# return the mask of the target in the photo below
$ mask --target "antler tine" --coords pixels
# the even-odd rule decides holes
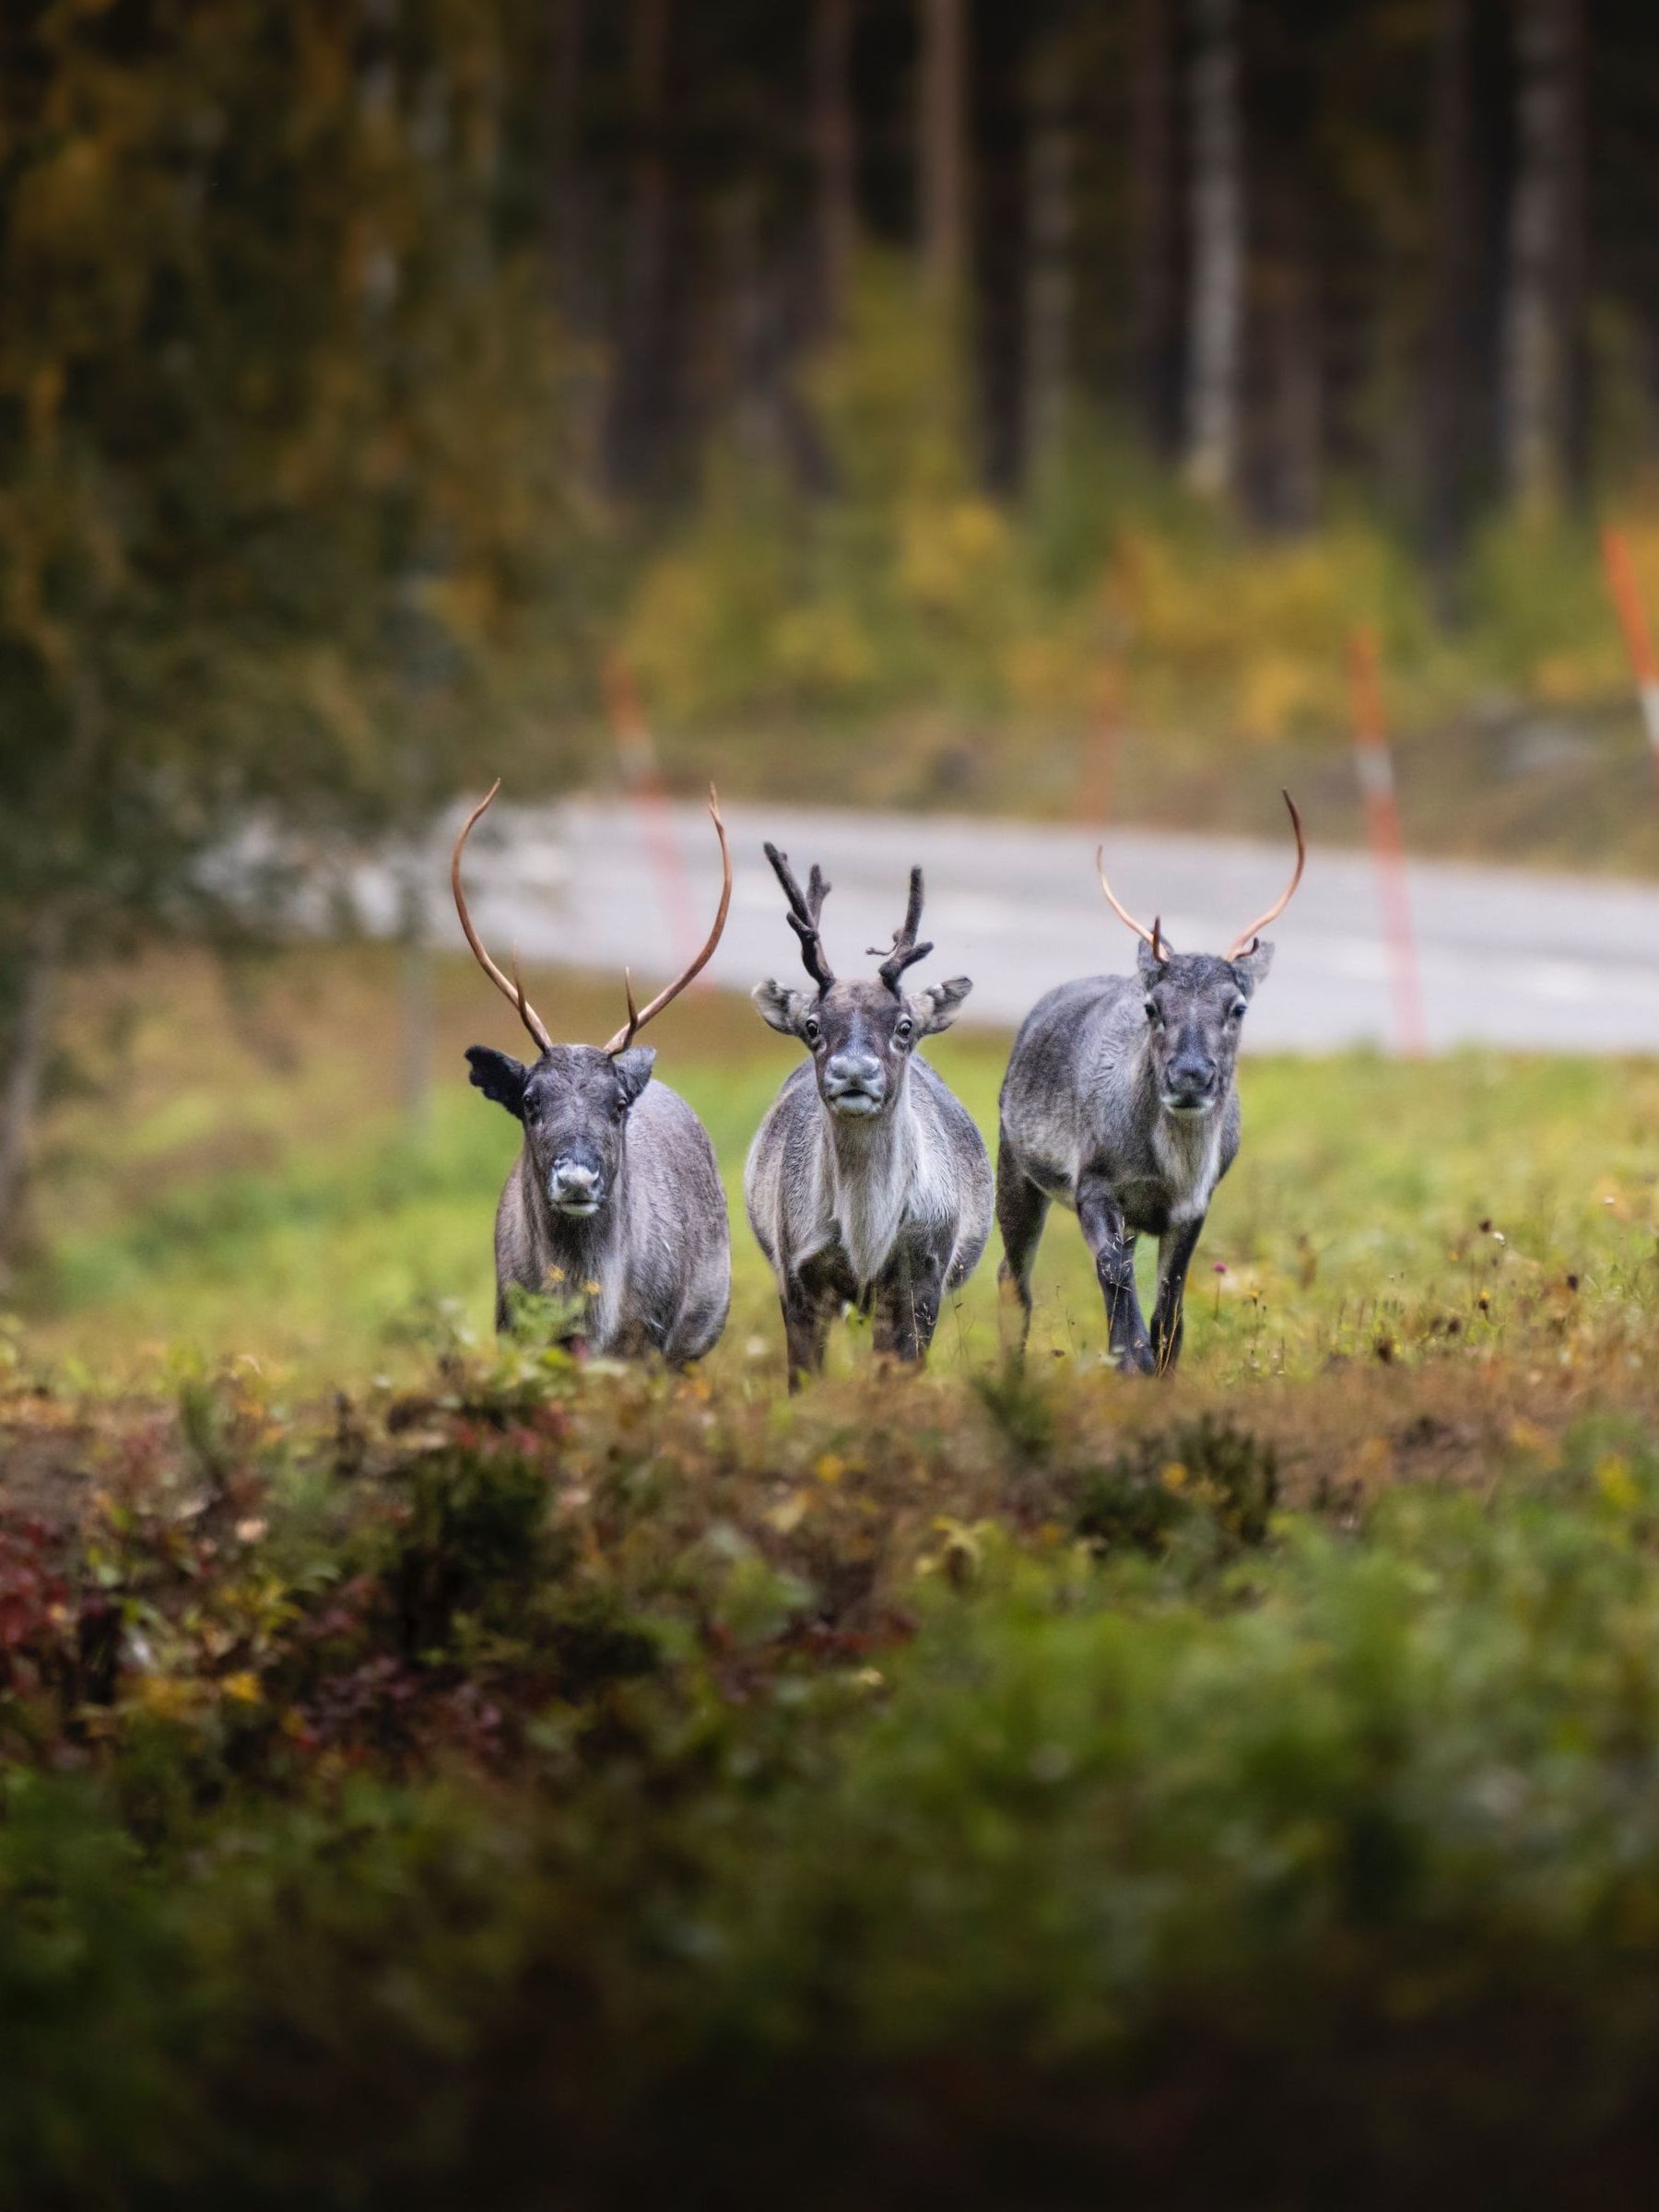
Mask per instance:
[[[911,870],[906,916],[878,970],[881,980],[892,990],[897,992],[900,977],[906,970],[927,957],[935,949],[932,942],[918,944],[916,940],[924,905],[924,874],[919,865]],[[881,953],[882,947],[868,947],[871,953]]]
[[[1297,851],[1296,865],[1288,886],[1277,900],[1246,928],[1231,945],[1226,958],[1230,960],[1253,948],[1261,932],[1284,912],[1299,887],[1305,865],[1305,841],[1301,821],[1298,809],[1288,790],[1283,790],[1282,794],[1288,811],[1296,838]]]
[[[1097,849],[1097,870],[1103,893],[1109,904],[1119,919],[1150,947],[1157,959],[1168,959],[1169,947],[1161,938],[1159,921],[1149,930],[1125,909],[1112,891],[1103,867],[1103,844]]]
[[[723,888],[715,918],[708,938],[697,956],[677,978],[640,1010],[634,1004],[630,975],[625,970],[625,986],[629,1019],[602,1049],[612,1055],[628,1048],[636,1034],[680,994],[701,971],[712,956],[722,937],[729,912],[733,889],[733,868],[726,830],[720,811],[717,791],[712,782],[709,788],[709,811],[717,833],[723,865]]]
[[[817,864],[810,869],[807,892],[804,895],[786,856],[769,841],[763,848],[789,903],[786,918],[800,942],[804,966],[820,989],[826,989],[835,980],[823,953],[819,931],[819,922],[824,902],[831,888]]]
[[[474,827],[497,796],[501,785],[499,777],[485,798],[475,807],[459,832],[453,853],[451,875],[453,894],[463,932],[479,965],[506,998],[516,1006],[525,1028],[544,1053],[551,1048],[552,1040],[544,1023],[526,999],[521,981],[516,981],[516,957],[514,953],[515,981],[510,981],[487,952],[472,923],[462,885],[461,866],[464,851]]]

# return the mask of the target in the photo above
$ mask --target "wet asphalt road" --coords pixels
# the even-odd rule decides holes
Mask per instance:
[[[710,972],[723,985],[745,990],[765,974],[800,977],[799,959],[761,843],[771,836],[805,873],[816,859],[835,887],[825,911],[826,947],[839,972],[870,969],[865,947],[888,943],[903,912],[907,870],[917,860],[926,868],[925,935],[938,946],[919,977],[970,973],[976,986],[962,1019],[1010,1027],[1050,985],[1075,975],[1131,969],[1134,941],[1105,906],[1094,875],[1095,835],[1083,830],[975,820],[726,806],[736,877],[730,924]],[[1659,1048],[1659,888],[1425,861],[1408,877],[1428,1041],[1436,1050],[1470,1042],[1569,1051],[1649,1053]],[[467,877],[474,916],[500,958],[515,941],[527,966],[547,962],[613,972],[631,964],[643,999],[701,941],[718,893],[718,851],[706,814],[677,805],[653,820],[623,800],[582,799],[545,807],[498,806],[473,837]],[[1377,883],[1367,855],[1312,844],[1299,897],[1272,932],[1277,963],[1249,1018],[1257,1045],[1311,1051],[1394,1040],[1397,1026]],[[1156,911],[1176,948],[1218,950],[1284,887],[1293,853],[1288,828],[1284,841],[1261,844],[1124,830],[1106,836],[1107,866],[1120,899],[1148,922]],[[435,835],[429,864],[439,941],[457,934],[447,893],[447,854],[458,814]],[[394,905],[389,870],[371,865],[357,872],[356,893],[370,925],[388,925]]]

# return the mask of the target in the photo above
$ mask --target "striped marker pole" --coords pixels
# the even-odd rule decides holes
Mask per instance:
[[[1410,912],[1404,842],[1382,691],[1379,650],[1374,629],[1361,625],[1350,635],[1348,659],[1358,778],[1365,805],[1369,836],[1377,870],[1379,896],[1387,943],[1394,1007],[1396,1049],[1404,1057],[1421,1057],[1427,1050],[1427,1032],[1419,967]]]
[[[623,781],[638,814],[650,864],[656,877],[665,919],[678,957],[688,960],[701,945],[688,874],[676,835],[654,746],[629,665],[618,652],[606,655],[603,670],[604,693]]]
[[[1622,532],[1611,524],[1603,531],[1602,542],[1605,571],[1630,660],[1656,776],[1659,772],[1659,662],[1629,544]]]

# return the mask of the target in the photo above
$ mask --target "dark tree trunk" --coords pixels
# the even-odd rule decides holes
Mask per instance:
[[[1173,453],[1179,427],[1178,284],[1173,104],[1175,76],[1169,0],[1134,0],[1131,26],[1131,97],[1129,154],[1130,296],[1133,402],[1156,452]]]
[[[924,277],[933,298],[948,305],[959,302],[964,279],[967,234],[967,161],[964,139],[966,76],[966,0],[920,0],[922,30],[917,115],[921,249]]]
[[[1470,166],[1471,0],[1437,0],[1432,55],[1430,167],[1432,250],[1424,401],[1424,504],[1427,548],[1437,609],[1443,622],[1453,617],[1468,494],[1474,257]]]
[[[1283,208],[1283,226],[1262,290],[1262,347],[1267,388],[1264,441],[1266,467],[1262,482],[1261,511],[1276,527],[1293,531],[1307,530],[1317,522],[1321,503],[1324,452],[1324,396],[1315,266],[1306,233],[1301,195],[1296,193]]]
[[[1238,488],[1244,321],[1245,188],[1237,0],[1194,0],[1196,44],[1191,76],[1191,218],[1192,254],[1185,466],[1194,488],[1212,498],[1226,499]]]
[[[633,156],[621,291],[605,443],[606,477],[614,489],[626,492],[642,489],[653,477],[666,439],[670,371],[667,323],[667,291],[671,202],[666,141],[673,0],[633,0],[630,68]]]
[[[1027,166],[1024,374],[1021,439],[1024,473],[1028,482],[1059,444],[1069,367],[1072,304],[1072,157],[1069,54],[1062,35],[1053,32],[1037,49],[1030,77]]]
[[[851,83],[853,0],[814,0],[811,54],[813,138],[815,162],[817,292],[814,315],[817,335],[833,338],[844,326],[856,238],[856,126]]]
[[[568,329],[582,330],[591,324],[593,306],[590,289],[588,224],[581,126],[585,56],[584,0],[549,0],[546,227],[554,302]]]
[[[1511,209],[1509,279],[1503,337],[1504,473],[1507,491],[1518,506],[1535,511],[1556,505],[1582,472],[1583,444],[1580,399],[1583,266],[1583,50],[1581,0],[1517,0],[1515,68],[1517,167]]]

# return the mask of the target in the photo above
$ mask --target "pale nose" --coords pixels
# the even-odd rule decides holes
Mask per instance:
[[[599,1181],[595,1169],[576,1163],[560,1161],[554,1165],[553,1182],[559,1195],[590,1195]]]
[[[882,1073],[881,1063],[876,1055],[866,1052],[848,1051],[834,1054],[826,1065],[826,1077],[833,1087],[872,1088],[877,1084]]]

